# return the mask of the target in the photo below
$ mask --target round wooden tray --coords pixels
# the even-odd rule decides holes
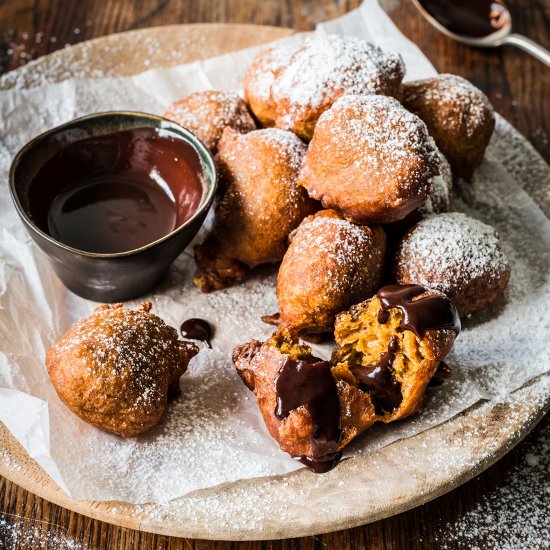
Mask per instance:
[[[162,505],[134,505],[118,502],[76,501],[69,498],[26,453],[5,427],[0,424],[0,474],[43,498],[85,515],[122,526],[166,535],[206,539],[251,540],[304,536],[348,528],[381,519],[417,506],[443,494],[470,479],[495,462],[523,438],[550,407],[550,390],[547,377],[540,377],[512,394],[502,404],[482,403],[443,424],[414,437],[396,442],[370,455],[342,462],[337,469],[321,477],[302,469],[287,475],[241,481],[200,491]],[[172,66],[285,37],[294,31],[288,29],[243,25],[200,24],[160,27],[112,35],[61,50],[0,78],[0,89],[35,86],[47,79],[52,82],[69,77],[92,77],[133,74],[154,66]]]

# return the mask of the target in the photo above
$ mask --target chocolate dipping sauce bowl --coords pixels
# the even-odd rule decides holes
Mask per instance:
[[[106,112],[80,118],[43,133],[26,144],[15,157],[10,170],[10,192],[16,209],[32,239],[48,257],[55,271],[67,288],[83,298],[103,302],[116,302],[138,297],[152,289],[166,273],[173,262],[198,232],[214,199],[217,181],[216,167],[209,151],[191,132],[175,123],[154,115],[134,112]]]

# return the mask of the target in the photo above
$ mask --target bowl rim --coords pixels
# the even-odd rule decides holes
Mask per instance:
[[[110,259],[122,258],[142,253],[172,238],[193,223],[197,218],[208,213],[216,194],[218,179],[218,171],[212,153],[194,133],[176,122],[161,116],[138,111],[105,111],[91,114],[76,118],[48,130],[36,136],[27,142],[16,154],[11,164],[9,172],[9,190],[16,209],[23,222],[34,232],[55,246],[66,250],[72,253],[91,258]],[[207,177],[203,168],[203,180],[209,180],[202,185],[205,187],[200,205],[190,218],[170,232],[162,237],[138,248],[114,253],[99,253],[82,250],[72,247],[54,238],[41,229],[34,223],[21,204],[15,183],[15,173],[23,157],[40,141],[81,122],[103,117],[112,117],[112,116],[151,120],[162,123],[159,129],[172,130],[182,138],[187,140],[197,153],[201,164],[206,160],[213,177]]]

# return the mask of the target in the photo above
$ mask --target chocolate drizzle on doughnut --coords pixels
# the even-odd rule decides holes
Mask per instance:
[[[313,459],[307,456],[301,457],[293,457],[293,458],[309,468],[315,473],[325,473],[329,471],[334,468],[341,458],[342,454],[341,452],[337,452],[326,456],[321,460],[317,459]]]
[[[431,387],[436,387],[442,385],[445,379],[452,377],[452,370],[445,362],[441,361],[435,373],[431,379],[428,385]]]
[[[338,448],[342,435],[340,423],[340,404],[335,380],[332,374],[330,362],[321,360],[312,356],[299,360],[286,359],[279,370],[278,376],[275,381],[276,397],[275,415],[280,421],[287,417],[291,411],[303,406],[307,407],[313,423],[314,429],[311,437],[313,457],[295,457],[301,462],[317,473],[323,473],[333,468],[340,458]]]
[[[350,369],[358,381],[361,388],[370,394],[376,413],[391,412],[397,408],[402,402],[401,383],[394,378],[391,368],[394,359],[399,346],[399,341],[397,336],[392,336],[389,342],[387,352],[382,354],[379,361],[375,365],[369,366],[355,365],[350,367]]]
[[[422,337],[426,330],[435,329],[435,330],[446,329],[453,330],[457,335],[460,331],[461,325],[458,314],[454,305],[448,297],[441,293],[433,294],[414,300],[414,298],[430,291],[419,285],[389,285],[380,289],[377,294],[383,309],[387,311],[392,308],[397,308],[402,312],[401,329],[413,331],[418,337]]]

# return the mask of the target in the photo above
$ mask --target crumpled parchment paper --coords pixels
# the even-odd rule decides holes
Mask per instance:
[[[201,488],[247,478],[284,473],[300,467],[273,442],[266,431],[252,394],[244,387],[229,361],[233,346],[253,338],[266,339],[272,329],[259,321],[259,315],[277,310],[274,288],[275,269],[260,270],[244,284],[205,296],[191,284],[196,269],[189,249],[180,256],[165,279],[148,297],[154,304],[154,311],[174,327],[189,317],[198,316],[211,320],[217,327],[212,350],[202,349],[180,381],[184,396],[171,405],[160,424],[142,437],[125,440],[93,428],[74,416],[58,399],[43,364],[46,352],[71,324],[98,305],[78,298],[63,287],[41,252],[31,242],[15,212],[8,191],[8,168],[17,150],[36,134],[76,117],[98,111],[124,109],[162,114],[169,104],[195,90],[212,89],[241,90],[242,75],[259,48],[254,48],[168,69],[154,69],[131,77],[65,81],[25,90],[0,91],[0,405],[0,420],[44,469],[73,499],[119,500],[131,502],[162,502]],[[507,393],[550,368],[550,221],[523,188],[540,189],[548,180],[549,168],[504,120],[499,118],[493,141],[471,187],[457,198],[456,208],[497,227],[512,264],[512,279],[504,298],[484,312],[464,321],[464,329],[448,359],[455,375],[441,387],[429,389],[424,412],[394,426],[377,426],[351,444],[347,456],[367,453],[400,438],[411,436],[446,420],[482,399],[502,399]],[[434,75],[435,70],[419,50],[400,33],[376,1],[370,0],[344,17],[321,24],[316,32],[339,33],[362,37],[386,49],[399,51],[406,61],[408,80]],[[304,35],[295,35],[287,40],[300,41]],[[507,154],[512,146],[519,154]],[[548,198],[539,196],[539,205]]]

